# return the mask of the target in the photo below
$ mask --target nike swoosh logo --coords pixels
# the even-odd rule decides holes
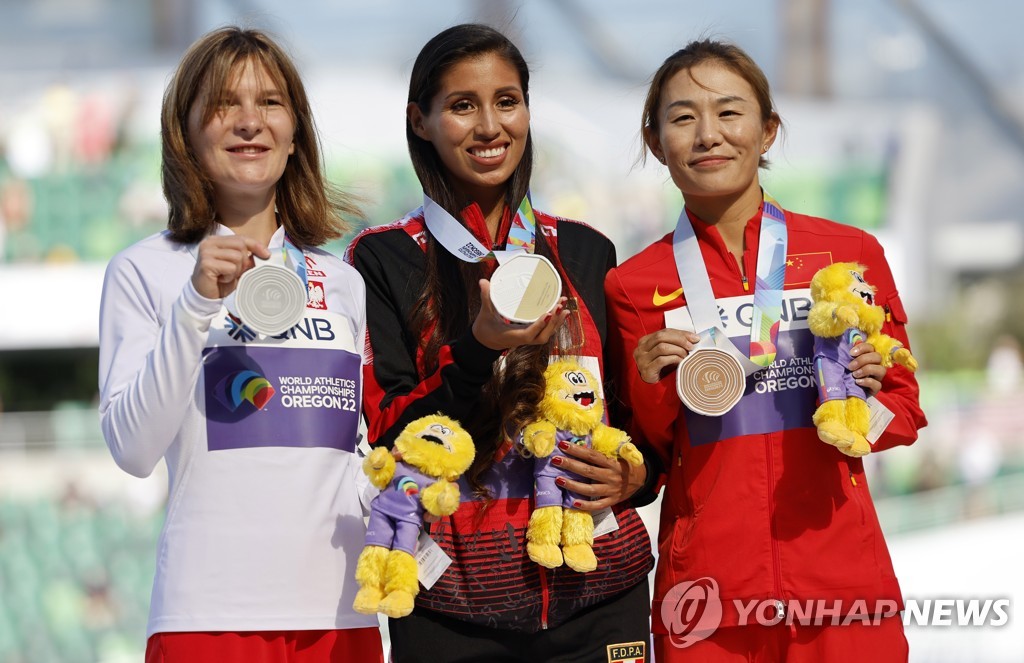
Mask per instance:
[[[682,287],[668,295],[660,295],[657,285],[652,299],[654,306],[660,307],[668,303],[681,296],[683,292],[683,288]]]

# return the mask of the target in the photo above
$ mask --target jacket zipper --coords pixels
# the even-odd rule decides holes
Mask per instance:
[[[774,515],[773,501],[771,497],[771,489],[774,482],[774,463],[772,453],[772,446],[771,435],[765,435],[765,444],[768,474],[769,479],[767,483],[769,492],[768,498],[772,555],[772,562],[774,577],[774,596],[776,607],[780,615],[784,616],[784,604],[782,600],[782,586],[781,571],[779,559],[780,557]]]
[[[774,464],[772,452],[772,440],[770,434],[766,434],[764,438],[766,455],[768,478],[767,484],[768,488],[769,522],[771,541],[774,591],[773,595],[777,616],[781,619],[786,617],[786,607],[782,597],[782,583],[780,557],[771,490],[774,483]],[[748,252],[744,251],[743,257],[744,263],[740,273],[744,292],[750,292],[749,282],[746,275],[747,270],[745,262]],[[733,262],[739,267],[739,262]]]
[[[857,482],[856,477],[853,471],[849,469],[849,478],[852,485],[853,498],[860,510],[861,514],[862,525],[866,523],[866,517],[864,504],[861,498],[859,484]]]
[[[548,570],[542,567],[539,567],[539,573],[541,588],[542,603],[541,622],[541,629],[545,631],[548,627],[549,597],[549,590],[547,576]]]

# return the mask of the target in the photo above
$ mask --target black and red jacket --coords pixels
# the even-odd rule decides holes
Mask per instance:
[[[495,498],[489,502],[476,499],[464,479],[460,489],[463,501],[457,513],[431,526],[430,535],[454,562],[430,590],[420,591],[416,606],[489,627],[527,631],[556,627],[579,611],[645,582],[653,564],[650,541],[644,525],[632,507],[620,505],[614,509],[620,529],[596,538],[593,547],[599,562],[597,570],[582,575],[564,567],[550,571],[532,562],[525,552],[525,534],[532,505],[532,460],[520,458],[507,440],[483,481]],[[371,444],[391,444],[405,425],[419,417],[440,412],[457,420],[466,420],[481,407],[481,390],[493,374],[493,364],[502,354],[481,345],[469,328],[441,348],[436,371],[424,376],[418,360],[419,339],[412,337],[407,322],[424,285],[426,229],[421,208],[393,223],[364,230],[349,246],[345,257],[365,278],[367,294],[367,359],[364,371],[364,407]],[[577,298],[584,341],[582,354],[596,357],[602,368],[606,323],[603,284],[606,273],[616,265],[614,245],[590,226],[535,211],[538,227],[561,267],[570,294]],[[463,223],[485,244],[490,242],[479,206],[471,205],[462,212]],[[507,213],[498,238],[507,239],[509,221]]]

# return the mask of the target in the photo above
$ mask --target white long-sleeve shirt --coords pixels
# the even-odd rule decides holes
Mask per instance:
[[[155,632],[198,631],[310,630],[376,626],[376,619],[350,609],[357,589],[352,573],[365,535],[359,496],[366,483],[355,450],[361,393],[362,342],[365,328],[365,286],[358,272],[322,250],[305,251],[309,294],[304,319],[284,335],[262,339],[229,315],[224,301],[204,299],[191,284],[197,247],[175,243],[162,233],[143,240],[114,257],[105,276],[100,319],[100,412],[103,432],[114,459],[127,472],[144,478],[164,457],[170,475],[166,522],[160,537],[147,637]],[[281,248],[285,233],[280,228],[269,244],[271,251]],[[232,231],[217,225],[217,235]]]

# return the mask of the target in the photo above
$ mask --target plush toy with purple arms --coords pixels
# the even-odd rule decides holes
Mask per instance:
[[[857,384],[848,366],[852,359],[850,352],[858,343],[869,342],[882,356],[882,364],[888,368],[897,363],[914,372],[918,365],[911,353],[897,340],[880,332],[886,316],[884,309],[875,304],[875,288],[864,280],[865,267],[855,263],[836,263],[817,271],[811,282],[811,295],[813,302],[807,323],[814,337],[814,368],[819,390],[819,405],[813,417],[819,438],[849,456],[860,457],[870,452],[871,448],[867,438],[870,418],[866,391]]]

